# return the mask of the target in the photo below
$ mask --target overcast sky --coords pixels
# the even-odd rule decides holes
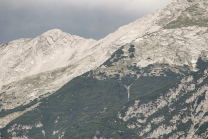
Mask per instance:
[[[69,33],[73,35],[77,35],[86,38],[92,38],[97,40],[102,38],[115,31],[120,27],[136,20],[147,14],[152,13],[158,9],[162,8],[169,4],[173,0],[0,0],[0,44],[12,41],[13,40],[23,38],[34,38],[49,30],[54,29],[60,29],[65,32]]]

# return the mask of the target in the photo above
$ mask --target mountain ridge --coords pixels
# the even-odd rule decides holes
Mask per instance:
[[[36,61],[34,62],[31,60],[35,58],[33,58],[30,53],[25,52],[29,48],[25,44],[26,50],[22,49],[14,49],[13,51],[5,49],[11,47],[10,45],[6,47],[1,47],[1,51],[0,58],[4,59],[4,63],[0,63],[1,71],[0,87],[4,86],[1,90],[1,92],[8,92],[4,89],[11,84],[19,83],[18,82],[19,79],[24,80],[25,77],[43,72],[53,72],[52,69],[60,68],[67,69],[67,67],[74,67],[72,72],[69,68],[67,72],[61,74],[66,75],[59,78],[58,83],[54,82],[53,86],[56,84],[56,89],[59,88],[67,82],[75,77],[95,68],[100,66],[104,62],[120,47],[130,42],[138,37],[148,33],[156,31],[164,25],[179,16],[181,11],[187,7],[187,3],[173,2],[170,5],[163,9],[156,12],[156,13],[148,15],[128,25],[122,27],[113,33],[98,41],[91,40],[87,40],[77,37],[78,38],[83,41],[78,45],[76,41],[75,42],[74,50],[72,50],[68,47],[64,46],[64,40],[69,38],[69,43],[67,40],[65,45],[70,45],[70,37],[67,33],[63,33],[59,30],[55,30],[49,31],[39,37],[32,40],[27,40],[31,43],[37,44],[37,48],[41,50],[39,54],[41,58],[41,56],[45,56],[44,59],[37,59],[38,63],[33,65]],[[25,54],[27,53],[30,58],[28,61],[23,59],[16,59],[17,56],[15,55],[11,57],[4,54],[4,48],[6,52],[10,51],[11,55],[19,51]],[[37,93],[35,91],[24,89],[22,89],[27,87],[19,87],[12,92],[17,92],[17,90],[24,90],[30,94],[37,97],[37,94],[41,95],[49,93],[44,91]],[[56,47],[56,43],[61,44],[65,48],[53,52],[59,54],[54,54],[48,55],[49,58],[47,59],[47,54],[51,52],[49,51],[56,50],[51,48]],[[2,104],[4,109],[9,108],[13,108],[21,104],[25,101],[19,101],[20,103],[7,106],[3,102]],[[27,100],[33,100],[35,97],[30,98],[28,94],[28,96],[26,96]],[[11,104],[12,101],[8,100],[3,100],[3,101]],[[22,45],[25,43],[20,41],[20,43],[17,43],[17,45]],[[61,34],[67,38],[59,38]],[[52,38],[55,40],[58,38],[58,42],[54,42]],[[52,89],[48,91],[50,92],[56,91]],[[155,24],[156,17],[159,19]],[[68,51],[75,51],[66,53],[66,49]],[[7,97],[11,98],[9,92]],[[19,98],[19,95],[15,96],[13,97]],[[54,56],[57,58],[50,59]],[[46,63],[42,63],[45,59]],[[52,33],[52,37],[51,38],[50,33]],[[16,44],[13,47],[17,47]],[[57,57],[61,55],[61,58]],[[27,103],[30,101],[26,101],[26,105]],[[46,35],[46,38],[43,36]],[[177,11],[177,13],[174,12]]]
[[[32,131],[37,132],[37,137],[50,138],[66,137],[80,138],[78,137],[102,138],[113,133],[108,130],[102,130],[106,134],[101,134],[102,131],[97,132],[86,129],[82,129],[96,117],[100,118],[113,107],[119,105],[130,103],[132,99],[139,96],[144,97],[149,92],[154,92],[154,90],[184,76],[184,81],[187,74],[198,71],[202,66],[206,65],[208,60],[207,51],[208,28],[205,23],[207,19],[206,12],[207,5],[206,1],[198,0],[199,1],[174,0],[170,5],[123,27],[120,28],[115,32],[98,41],[85,39],[65,33],[57,29],[49,31],[36,38],[38,40],[36,44],[40,43],[37,47],[37,53],[41,59],[36,60],[40,61],[40,65],[35,65],[33,71],[27,73],[31,76],[24,76],[19,80],[8,82],[2,86],[0,97],[1,101],[1,114],[5,117],[1,117],[0,124],[3,137],[32,137]],[[154,138],[154,136],[161,138],[167,136],[160,130],[150,129],[149,124],[136,126],[140,124],[130,118],[125,119],[125,109],[122,114],[116,118],[123,124],[130,119],[129,123],[120,126],[130,134],[134,134],[134,128],[142,127],[140,132],[137,136]],[[36,118],[31,125],[29,120],[22,125],[22,117],[29,119],[32,112]],[[67,107],[71,107],[78,110],[74,113],[79,115],[80,119],[73,120],[74,116]],[[124,135],[122,130],[118,130],[113,127],[115,132],[115,137],[120,139]],[[22,39],[18,45],[22,46],[25,42],[31,42],[31,39]],[[13,68],[19,67],[17,63],[10,63],[10,67]],[[45,121],[37,115],[43,112],[45,115]],[[199,17],[201,22],[196,21],[199,9],[202,11]],[[190,91],[194,91],[191,85],[184,89]],[[82,134],[75,135],[79,130],[87,131]],[[0,49],[4,50],[6,46],[1,44]],[[144,118],[140,117],[140,123],[145,122]],[[68,36],[69,41],[64,37],[60,39],[63,35]],[[68,111],[72,117],[64,115]],[[150,87],[141,84],[145,81]],[[150,131],[160,132],[153,135]],[[161,111],[156,107],[152,114],[156,111]],[[109,123],[114,123],[114,119],[110,119]],[[196,82],[203,83],[202,78]],[[188,14],[190,20],[185,20]],[[165,118],[159,117],[159,122]],[[62,48],[58,44],[65,44]],[[89,101],[82,101],[83,97]],[[44,128],[50,125],[51,129]],[[60,96],[64,102],[59,101]],[[70,43],[72,48],[67,48]],[[53,122],[54,119],[61,122]],[[53,103],[56,99],[57,105]],[[43,62],[47,63],[43,67]],[[155,93],[156,98],[159,93]],[[54,105],[52,108],[48,104]],[[84,112],[87,116],[82,116]],[[161,126],[161,130],[166,128]],[[12,73],[6,76],[12,76]],[[102,104],[96,101],[100,100]],[[57,114],[52,113],[55,110]],[[169,129],[167,134],[171,133]],[[94,96],[96,99],[91,100]],[[62,59],[58,58],[62,55]],[[83,86],[80,90],[79,86]],[[105,121],[108,125],[109,121]],[[99,126],[95,126],[99,130]],[[45,106],[50,107],[45,109]],[[165,106],[164,111],[167,111]],[[10,114],[6,115],[7,111]],[[182,137],[182,134],[177,137]],[[30,56],[32,54],[26,53]],[[46,112],[49,110],[50,114]],[[58,123],[57,125],[52,123]],[[54,57],[54,59],[49,58]],[[111,125],[106,126],[111,127]]]

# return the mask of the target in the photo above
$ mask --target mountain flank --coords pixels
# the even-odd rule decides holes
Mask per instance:
[[[154,13],[146,16],[134,22],[119,28],[118,30],[102,39],[97,41],[90,39],[86,39],[63,32],[57,29],[51,30],[33,39],[22,39],[3,44],[0,47],[0,59],[2,59],[0,65],[0,82],[1,94],[0,99],[2,99],[0,110],[12,109],[18,107],[18,106],[27,104],[42,95],[49,96],[47,95],[53,93],[66,83],[72,79],[103,64],[106,60],[110,58],[113,53],[122,46],[127,44],[144,35],[157,31],[176,18],[181,15],[181,12],[191,5],[189,2],[181,1],[174,1],[169,5],[162,9],[158,10]],[[36,80],[36,83],[32,82]]]
[[[207,1],[201,0],[174,0],[168,6],[127,25],[120,28],[115,32],[98,41],[91,39],[86,39],[65,33],[58,29],[51,30],[33,39],[21,39],[0,45],[0,85],[1,89],[0,96],[0,137],[3,139],[16,138],[31,138],[35,139],[44,138],[57,139],[66,138],[111,139],[133,138],[189,139],[208,138],[207,97],[208,31],[207,21],[208,21],[207,13],[208,5]]]

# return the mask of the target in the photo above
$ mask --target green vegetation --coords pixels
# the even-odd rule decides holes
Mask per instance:
[[[124,48],[122,47],[115,52],[115,53],[118,59],[119,58],[120,58],[123,53],[124,55],[124,51],[122,49]]]
[[[131,46],[128,51],[130,52],[128,53],[135,52],[135,50],[134,45],[131,45]]]
[[[203,133],[207,130],[208,126],[208,122],[206,122],[200,126],[198,130],[195,134],[201,135]]]
[[[123,49],[123,45],[122,47],[115,51],[111,57],[110,59],[109,59],[105,62],[102,64],[104,65],[108,67],[114,66],[111,64],[114,62],[117,62],[119,59],[126,58],[122,56],[124,53],[122,49]]]
[[[134,54],[132,52],[129,57],[132,58],[134,57]]]
[[[130,59],[131,58],[133,58],[134,57],[135,47],[134,45],[130,45],[130,48],[128,50]]]
[[[134,100],[138,100],[138,99],[142,101],[141,103],[143,103],[147,101],[153,100],[160,94],[164,91],[166,91],[174,84],[169,84],[169,85],[156,91],[152,92],[136,98],[132,99],[132,101],[128,102],[125,104],[119,106],[119,105],[114,107],[109,111],[102,115],[94,119],[88,123],[86,123],[82,126],[80,126],[76,129],[72,130],[71,131],[67,130],[65,138],[76,138],[76,137],[81,139],[82,138],[93,138],[96,132],[97,131],[101,131],[101,133],[102,137],[107,138],[119,138],[124,139],[128,138],[129,139],[138,138],[137,130],[135,129],[131,129],[127,128],[127,124],[131,122],[132,121],[133,122],[137,120],[135,119],[127,122],[128,123],[123,122],[117,118],[117,113],[119,110],[123,116],[125,112],[129,106],[134,104]],[[166,107],[163,114],[166,114],[168,109]],[[125,106],[125,107],[123,110],[122,108]]]
[[[136,78],[137,80],[137,76],[136,75],[128,74],[127,75],[121,78],[121,83],[126,85],[127,86],[131,85],[135,80]]]
[[[196,68],[201,69],[206,66],[208,65],[208,61],[205,61],[201,59],[203,58],[199,57],[196,64]]]
[[[191,125],[192,124],[193,124],[191,120],[189,119],[190,120],[185,123],[180,123],[177,128],[178,131],[188,131],[190,129]]]
[[[134,99],[137,97],[147,93],[170,82],[173,79],[165,77],[142,77],[138,79],[136,75],[129,74],[123,77],[119,81],[119,73],[113,77],[109,77],[104,80],[98,80],[93,78],[93,72],[91,71],[86,73],[81,76],[74,79],[65,85],[55,93],[51,95],[47,98],[45,98],[40,101],[41,103],[35,110],[28,112],[13,121],[4,128],[0,130],[2,138],[7,138],[11,135],[6,133],[7,129],[16,123],[23,125],[29,125],[33,126],[40,121],[43,125],[43,127],[38,128],[34,127],[27,133],[24,129],[16,132],[20,135],[27,134],[28,137],[39,138],[43,135],[42,132],[44,126],[45,135],[46,138],[55,138],[58,136],[52,136],[53,130],[59,130],[61,134],[61,132],[66,130],[66,138],[75,138],[78,134],[78,138],[82,138],[94,136],[97,130],[103,131],[99,134],[106,135],[106,137],[122,138],[126,138],[130,135],[135,138],[136,134],[132,130],[128,129],[125,125],[121,126],[120,124],[116,123],[108,125],[109,123],[113,123],[113,119],[110,118],[115,117],[117,112],[127,101],[127,91],[124,85],[128,86],[132,84],[130,88],[130,99]],[[59,117],[57,125],[53,123],[57,118]],[[139,68],[134,66],[130,68],[139,70]],[[99,73],[99,76],[105,76],[105,73]],[[118,128],[119,129],[126,132],[118,132]],[[144,99],[148,100],[144,95]],[[149,95],[145,96],[149,98]]]
[[[134,82],[133,82],[131,87],[130,88],[130,99],[134,99],[134,98],[148,93],[159,88],[168,84],[176,80],[174,77],[155,76],[149,77],[142,76],[139,78]]]
[[[27,113],[16,119],[4,128],[0,130],[2,138],[8,138],[12,135],[5,133],[14,123],[25,125],[29,125],[33,126],[40,121],[43,125],[43,127],[34,127],[27,132],[24,130],[16,131],[19,136],[26,134],[26,135],[34,139],[43,138],[42,130],[46,131],[45,138],[57,138],[64,130],[65,134],[64,139],[72,138],[73,139],[91,138],[96,137],[128,139],[138,138],[138,128],[132,129],[127,128],[127,124],[136,122],[137,118],[133,118],[125,122],[117,118],[117,112],[120,111],[123,117],[128,107],[133,105],[135,101],[139,99],[141,104],[151,101],[154,102],[160,94],[164,96],[169,90],[169,89],[177,86],[180,82],[180,80],[173,82],[176,79],[175,76],[169,77],[160,76],[156,77],[141,77],[137,79],[135,75],[130,74],[121,78],[119,82],[119,75],[117,75],[113,78],[108,78],[105,80],[97,80],[88,75],[93,73],[92,71],[72,80],[55,93],[48,97],[41,100],[41,104],[34,110]],[[165,120],[158,124],[151,124],[152,128],[150,132],[152,131],[162,124],[171,125],[170,121],[174,115],[179,114],[181,109],[190,106],[183,104],[187,97],[191,96],[194,90],[186,95],[180,97],[179,101],[172,101],[175,110],[170,112],[170,107],[166,106],[160,109],[149,117],[143,125],[142,130],[153,118],[157,117],[164,116]],[[177,130],[164,136],[164,138],[169,138],[174,132],[181,131],[185,131],[185,136],[192,123],[190,120],[185,123],[178,123]],[[203,134],[207,128],[207,122],[198,128],[197,134]],[[131,101],[127,102],[127,91],[123,84],[127,85],[131,85],[130,90]],[[203,71],[193,73],[195,80],[196,80],[202,76]],[[190,110],[188,108],[182,116],[190,115]],[[204,95],[196,100],[199,104],[204,99]],[[58,134],[53,136],[52,134],[54,130],[59,130]],[[98,73],[103,76],[104,76],[104,73]],[[134,65],[132,68],[137,69]],[[57,123],[53,122],[58,119]],[[142,120],[142,115],[139,116]],[[144,134],[145,137],[148,134]]]
[[[189,7],[184,11],[181,14],[177,19],[167,24],[164,28],[167,29],[178,28],[192,26],[197,26],[204,27],[204,26],[208,27],[208,18],[207,13],[205,9],[201,9],[200,5],[198,4],[196,4]],[[191,2],[190,0],[188,1]]]
[[[34,105],[38,102],[36,98],[35,100],[34,100],[28,104],[27,105],[23,105],[15,108],[14,109],[6,110],[3,109],[0,113],[0,118],[12,113],[20,111],[23,111],[27,109],[25,108],[28,108]]]
[[[180,96],[178,101],[174,100],[173,99],[171,109],[176,109],[170,112],[170,110],[168,106],[166,106],[161,109],[160,109],[149,117],[148,118],[146,121],[146,124],[143,124],[143,127],[146,127],[147,125],[153,118],[163,116],[165,117],[165,120],[157,125],[151,124],[152,128],[150,132],[157,128],[158,127],[163,124],[164,125],[171,126],[170,120],[172,119],[174,115],[176,115],[181,114],[181,110],[187,107],[189,108],[184,111],[183,110],[183,115],[181,115],[180,119],[182,119],[188,116],[193,112],[189,109],[191,109],[195,103],[194,101],[192,105],[188,104],[184,104],[185,100],[191,96],[195,91],[196,90],[194,90],[183,96]],[[172,83],[154,91],[150,93],[148,93],[138,98],[136,98],[136,100],[140,100],[140,105],[146,102],[154,101],[159,95],[163,94],[164,97],[165,95],[169,90],[171,88],[177,87],[177,86],[180,82],[180,80],[173,82]],[[189,120],[185,123],[178,123],[177,130],[173,131],[169,134],[162,136],[165,138],[171,137],[170,136],[174,133],[178,131],[185,131],[185,134],[183,135],[186,135],[192,123],[191,120]],[[134,101],[132,99],[132,101],[126,104],[124,109],[120,110],[122,116],[124,116],[126,111],[128,107],[134,105]],[[197,133],[200,135],[205,132],[208,126],[207,127],[207,123],[206,123],[202,125]],[[196,73],[192,73],[193,76],[194,74],[195,81],[192,82],[194,82],[203,75],[203,70],[200,70],[200,71]],[[199,104],[204,98],[204,92],[203,95],[198,97],[198,99],[196,100]],[[131,121],[136,122],[136,118],[134,121],[133,118],[126,122],[127,123],[131,123]],[[200,88],[201,84],[200,86],[196,86],[199,88]],[[145,137],[146,133],[143,137]],[[205,85],[207,82],[206,80]],[[137,131],[138,133],[137,129],[135,132]]]
[[[109,110],[113,106],[115,106],[127,102],[127,92],[124,86],[117,81],[111,79],[104,81],[100,81],[96,79],[91,78],[77,77],[65,85],[59,90],[55,93],[48,97],[41,100],[41,104],[33,111],[28,112],[13,121],[4,129],[1,130],[1,136],[6,138],[9,136],[6,132],[6,128],[12,125],[18,123],[24,125],[34,125],[40,121],[44,126],[46,134],[46,138],[52,138],[53,130],[57,129],[60,130],[66,128],[70,128],[78,127],[87,122],[104,113]],[[39,134],[40,128],[34,128],[26,135],[33,137],[30,133],[34,132]],[[56,124],[53,123],[57,118],[58,116],[60,121]],[[22,130],[20,132],[22,134],[26,131]]]

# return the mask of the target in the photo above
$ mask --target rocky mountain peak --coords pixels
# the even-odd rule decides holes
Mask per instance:
[[[52,29],[50,30],[49,30],[46,32],[42,34],[62,34],[64,32],[62,30],[58,29]]]
[[[40,37],[43,39],[51,38],[51,40],[55,42],[56,40],[60,38],[63,34],[63,32],[59,29],[52,29],[54,30],[50,30],[42,34]]]
[[[82,46],[84,46],[91,42],[95,40],[88,40],[77,36],[73,36],[58,29],[54,29],[48,31],[37,37],[33,39],[23,39],[17,40],[1,45],[0,57],[3,61],[0,62],[0,71],[1,69],[0,78],[0,87],[5,84],[13,82],[28,76],[52,70],[61,67],[65,66],[69,63],[67,61],[72,53],[78,49]]]
[[[185,1],[192,2],[207,2],[207,0],[187,0]]]
[[[171,2],[175,3],[175,2],[179,3],[183,3],[189,1],[187,0],[174,0]]]
[[[182,3],[191,2],[189,3],[194,2],[206,2],[206,0],[174,0],[172,2]]]

